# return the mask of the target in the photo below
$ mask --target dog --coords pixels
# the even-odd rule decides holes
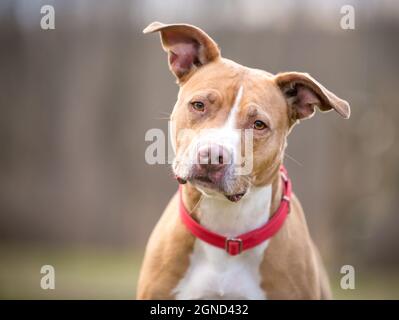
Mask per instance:
[[[334,110],[344,118],[350,118],[350,105],[332,93],[307,73],[289,72],[274,74],[261,70],[249,68],[222,57],[219,47],[212,38],[199,28],[188,24],[164,24],[155,21],[142,31],[146,33],[160,32],[162,48],[168,53],[168,64],[180,87],[177,100],[171,115],[171,140],[176,155],[172,167],[180,188],[170,201],[149,239],[139,277],[137,299],[328,299],[332,298],[327,274],[317,249],[310,236],[301,204],[291,190],[291,184],[287,173],[283,166],[283,158],[288,136],[295,124],[314,115],[317,106],[321,111]],[[239,169],[246,165],[234,163],[242,154],[243,131],[252,132],[251,164],[239,174]]]

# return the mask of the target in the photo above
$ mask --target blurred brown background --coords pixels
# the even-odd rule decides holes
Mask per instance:
[[[351,102],[352,114],[351,120],[342,120],[336,113],[320,114],[296,127],[290,136],[286,164],[308,219],[312,234],[324,257],[337,298],[399,298],[399,243],[398,222],[399,156],[397,124],[399,117],[398,91],[399,83],[399,3],[394,1],[243,1],[164,1],[160,0],[140,1],[2,0],[0,6],[0,298],[134,298],[138,270],[147,238],[168,200],[177,187],[168,165],[147,165],[144,158],[145,149],[150,144],[143,139],[148,128],[161,128],[167,133],[167,116],[172,110],[178,89],[167,67],[166,54],[162,51],[158,36],[142,34],[142,29],[152,21],[192,23],[202,28],[218,42],[224,56],[245,65],[271,71],[307,71],[337,95]],[[356,269],[356,290],[342,290],[339,286],[340,268],[348,263]],[[52,264],[56,271],[56,289],[44,291],[40,287],[40,266]],[[345,3],[355,7],[355,30],[344,30],[340,28],[341,8]],[[40,8],[48,3],[55,8],[55,30],[42,30]]]

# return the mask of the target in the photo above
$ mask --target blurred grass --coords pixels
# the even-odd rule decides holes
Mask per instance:
[[[397,269],[384,268],[384,269],[368,269],[364,266],[355,266],[355,289],[351,290],[352,289],[343,290],[340,286],[340,282],[343,275],[339,273],[339,269],[335,272],[329,272],[331,285],[333,292],[333,298],[346,300],[347,299],[363,300],[368,299],[375,299],[379,300],[386,299],[386,300],[399,299],[399,273]]]
[[[0,246],[0,299],[135,299],[135,294],[138,274],[142,256],[136,250],[90,247],[64,248],[13,246]],[[42,266],[47,264],[55,267],[55,290],[44,290],[39,286],[42,275],[40,271]]]
[[[93,247],[64,248],[40,246],[9,246],[1,245],[0,250],[0,299],[135,299],[135,294],[138,274],[143,254],[133,249],[124,249]],[[329,273],[335,299],[399,299],[399,273],[395,270],[366,270],[356,266],[356,290],[344,290],[340,288],[341,275],[338,270]],[[55,267],[55,290],[43,290],[40,286],[41,277],[40,270],[42,266],[48,264]]]

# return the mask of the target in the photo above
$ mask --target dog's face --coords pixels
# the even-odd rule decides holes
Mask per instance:
[[[177,156],[173,167],[176,175],[196,185],[201,191],[218,196],[218,192],[233,201],[239,200],[246,192],[250,185],[265,185],[278,168],[282,160],[285,137],[288,133],[289,125],[285,100],[279,89],[266,72],[249,69],[224,59],[220,59],[201,68],[190,77],[181,87],[178,99],[172,114],[173,137]],[[251,141],[245,141],[246,135]]]
[[[350,111],[348,103],[327,90],[308,74],[291,72],[274,75],[264,71],[245,67],[222,57],[216,43],[200,29],[189,25],[164,25],[160,23],[153,23],[144,30],[144,33],[160,31],[163,48],[168,52],[170,69],[176,77],[181,89],[171,117],[172,142],[176,153],[173,169],[180,182],[188,181],[204,193],[236,202],[244,196],[251,186],[263,186],[271,183],[271,179],[277,173],[282,162],[287,136],[294,124],[301,119],[309,118],[314,114],[316,105],[323,111],[335,110],[345,118],[349,117]]]

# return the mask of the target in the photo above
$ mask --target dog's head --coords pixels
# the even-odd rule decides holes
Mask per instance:
[[[169,68],[176,77],[180,88],[177,101],[171,116],[172,142],[176,155],[173,165],[174,172],[181,182],[189,181],[202,192],[212,196],[227,198],[231,201],[239,201],[251,186],[263,186],[271,183],[271,179],[277,173],[282,162],[287,136],[294,124],[300,120],[312,117],[316,106],[322,111],[334,110],[345,118],[349,118],[350,112],[349,104],[329,91],[308,74],[295,72],[281,73],[274,75],[262,70],[248,68],[222,57],[217,44],[202,29],[186,24],[176,24],[166,25],[155,21],[145,29],[143,33],[160,32],[162,45],[168,56]]]

